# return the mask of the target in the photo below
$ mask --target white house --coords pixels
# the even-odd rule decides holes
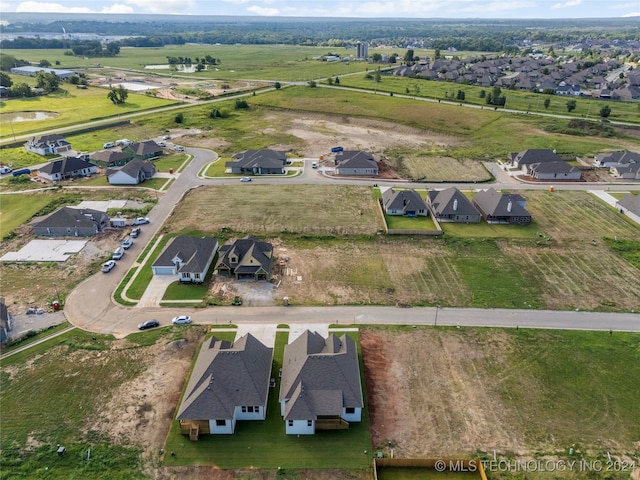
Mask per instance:
[[[349,422],[360,422],[364,405],[357,351],[355,341],[345,334],[339,337],[332,335],[325,339],[319,333],[306,331],[285,347],[279,396],[281,413],[285,421],[285,434],[309,435],[323,429],[349,429]]]
[[[206,340],[199,353],[177,414],[180,423],[181,433],[190,435],[191,440],[197,440],[200,434],[233,434],[238,420],[265,420],[271,373],[273,349],[266,346],[249,333],[232,343],[219,340],[215,337]]]
[[[37,137],[33,137],[26,142],[25,145],[25,150],[41,155],[50,155],[61,154],[72,149],[71,143],[67,142],[64,136],[59,134],[52,134]]]
[[[88,176],[97,173],[97,167],[87,161],[77,157],[63,157],[52,161],[38,170],[38,176],[52,182],[55,182],[71,178]]]
[[[152,270],[154,275],[177,275],[180,282],[195,283],[203,283],[209,268],[214,258],[218,248],[218,243],[217,239],[210,237],[177,236],[171,240],[164,250],[152,265]]]
[[[106,173],[107,179],[109,184],[120,185],[136,185],[154,177],[156,173],[155,165],[151,162],[145,160],[135,159],[122,166],[109,168]]]

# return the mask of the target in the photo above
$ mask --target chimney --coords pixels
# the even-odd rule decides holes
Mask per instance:
[[[454,199],[453,208],[454,211],[457,211],[458,205],[458,200],[456,199]]]

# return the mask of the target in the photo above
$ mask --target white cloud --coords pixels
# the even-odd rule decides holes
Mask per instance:
[[[243,4],[248,3],[252,0],[222,0],[226,3],[237,4]]]
[[[280,13],[278,9],[276,8],[272,8],[262,7],[254,5],[247,7],[247,11],[256,15],[265,16],[276,16]]]
[[[575,7],[581,5],[582,1],[583,0],[571,0],[561,3],[554,4],[551,8],[554,9],[566,8]]]
[[[20,2],[16,8],[15,12],[38,12],[51,13],[55,12],[72,13],[96,13],[88,7],[70,7],[56,3],[41,2],[35,1]]]
[[[171,14],[182,14],[186,15],[191,14],[194,7],[194,0],[122,0],[126,3],[135,6],[142,11],[138,13]]]
[[[640,11],[636,12],[632,12],[621,16],[624,17],[640,17]]]
[[[129,6],[125,5],[118,4],[114,4],[107,7],[103,7],[100,11],[100,13],[111,14],[121,14],[134,13],[134,9]]]

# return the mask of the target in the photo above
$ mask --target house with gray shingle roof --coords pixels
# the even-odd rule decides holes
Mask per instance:
[[[273,349],[266,346],[249,333],[232,343],[219,340],[215,337],[205,340],[197,358],[176,417],[179,422],[182,434],[188,434],[192,440],[197,440],[200,434],[234,434],[236,422],[244,420],[264,420],[266,416],[267,402],[270,385]]]
[[[270,280],[271,276],[271,267],[273,256],[273,247],[270,243],[261,241],[251,236],[247,236],[232,243],[221,246],[219,250],[219,258],[215,268],[217,269],[219,274],[226,274],[235,276],[236,279]]]
[[[611,176],[616,179],[635,180],[640,180],[640,163],[630,163],[628,164],[611,167],[609,172]]]
[[[285,166],[288,161],[284,152],[267,149],[259,150],[247,150],[233,155],[234,161],[225,163],[225,168],[230,169],[231,173],[238,174],[252,174],[256,175],[273,174],[285,175]]]
[[[89,209],[80,209],[69,207],[62,207],[34,225],[34,235],[41,236],[88,236],[95,235],[101,231],[103,227],[108,224],[108,218],[105,212]]]
[[[473,199],[473,203],[478,209],[487,222],[493,224],[530,224],[532,220],[531,214],[522,205],[523,199],[520,195],[504,194],[498,192],[492,188],[478,192]]]
[[[444,190],[437,191],[433,190],[429,191],[427,199],[432,210],[434,217],[441,222],[455,222],[478,223],[481,219],[481,214],[467,197],[455,187],[451,187]]]
[[[135,158],[143,160],[147,160],[161,156],[163,152],[163,149],[156,142],[152,140],[140,142],[134,142],[127,145],[123,147],[122,152],[130,154]]]
[[[51,134],[37,137],[35,136],[28,140],[25,144],[25,150],[42,155],[48,155],[61,154],[72,149],[71,145],[62,134]]]
[[[216,238],[208,237],[177,236],[170,241],[163,251],[152,265],[152,270],[154,275],[178,275],[180,282],[197,283],[203,283],[209,268],[212,263],[218,248],[218,242]]]
[[[382,201],[385,212],[389,215],[420,216],[428,216],[428,208],[426,203],[418,193],[414,189],[406,190],[396,190],[389,188],[384,191],[382,195]]]
[[[355,341],[345,333],[339,337],[332,334],[326,339],[317,333],[307,330],[285,347],[279,396],[281,414],[285,421],[285,434],[314,434],[316,430],[329,429],[347,429],[350,422],[360,422],[364,405],[358,357]]]
[[[135,185],[152,178],[156,173],[156,169],[154,164],[146,160],[134,159],[122,166],[109,168],[106,172],[107,179],[109,184],[120,184]]]
[[[362,151],[351,151],[345,150],[340,152],[336,153],[334,162],[335,164],[335,170],[337,175],[377,176],[379,173],[379,169],[377,163],[372,154]]]
[[[525,174],[527,171],[527,166],[534,163],[538,163],[558,161],[563,161],[553,150],[547,149],[529,149],[518,153],[511,153],[510,156],[511,164],[515,167],[521,169]]]
[[[640,163],[640,153],[625,150],[623,151],[607,152],[599,154],[594,157],[594,165],[597,167],[608,168],[620,166],[627,166],[633,163]]]
[[[561,160],[559,161],[555,161],[529,164],[526,166],[527,170],[527,175],[540,180],[569,180],[578,181],[581,179],[582,171],[578,168],[570,165],[566,162]]]
[[[616,202],[616,207],[622,212],[630,212],[640,217],[640,195],[629,194]]]
[[[97,166],[106,168],[125,165],[128,162],[133,159],[133,153],[126,153],[116,150],[102,150],[92,153],[90,156],[90,161]]]
[[[72,178],[88,176],[97,172],[96,166],[83,159],[75,157],[63,157],[52,161],[42,167],[38,171],[38,176],[52,182],[55,182]]]

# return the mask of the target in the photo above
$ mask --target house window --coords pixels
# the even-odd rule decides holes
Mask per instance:
[[[247,412],[247,408],[246,406],[242,406],[241,409],[242,412],[245,413]]]
[[[254,407],[254,412],[257,413],[261,412],[260,411],[260,407],[258,406],[254,406],[253,409]]]
[[[294,423],[294,421],[292,420],[288,420],[288,425],[289,427],[293,427]]]
[[[195,276],[196,279],[200,279],[201,277],[202,276],[198,273],[196,273]]]
[[[217,419],[216,422],[216,426],[226,426],[226,420],[221,420]]]
[[[312,420],[308,420],[307,422],[307,426],[310,427],[314,426],[313,425],[313,421]]]
[[[346,407],[345,410],[346,414],[354,414],[355,412],[355,408],[353,407]]]
[[[189,273],[183,272],[182,274],[182,278],[189,278]]]
[[[247,412],[252,413],[254,412],[254,407],[252,406],[248,406],[247,408],[246,406]]]

